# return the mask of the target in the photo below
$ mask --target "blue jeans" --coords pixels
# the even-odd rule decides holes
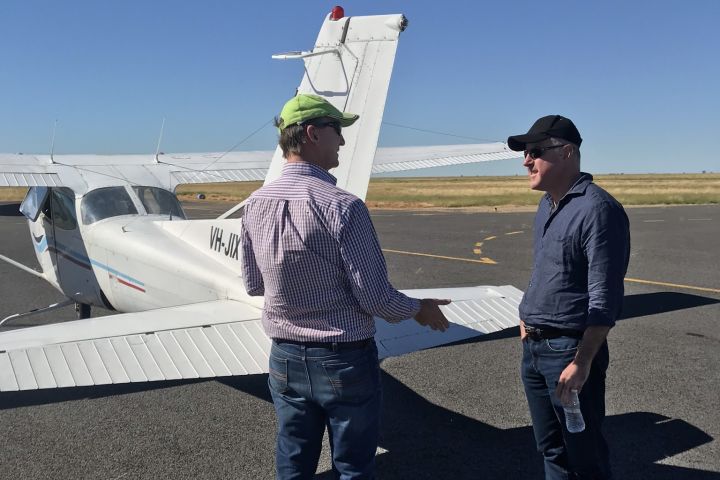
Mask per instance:
[[[594,358],[588,378],[579,395],[581,409],[586,426],[585,431],[578,433],[570,433],[566,430],[564,413],[561,404],[554,392],[563,369],[575,358],[579,340],[567,336],[553,339],[534,340],[527,338],[523,341],[523,352],[521,375],[529,406],[538,451],[544,456],[545,480],[588,479],[611,479],[608,447],[601,430],[605,414],[605,380],[609,357],[606,341]]]
[[[379,432],[382,395],[377,347],[372,340],[366,347],[334,352],[330,349],[309,347],[284,342],[273,341],[269,364],[269,386],[278,419],[276,466],[277,479],[313,479],[321,452],[323,432],[327,426],[335,476],[340,479],[374,479],[375,461]]]

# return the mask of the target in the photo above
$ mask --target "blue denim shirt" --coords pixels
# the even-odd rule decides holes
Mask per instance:
[[[629,262],[630,245],[629,222],[622,206],[607,192],[592,182],[592,175],[583,173],[553,211],[551,195],[545,194],[540,202],[534,224],[534,265],[530,281],[519,308],[520,317],[526,324],[540,328],[549,327],[583,331],[587,326],[596,325],[613,326],[621,310],[624,292],[624,278]]]

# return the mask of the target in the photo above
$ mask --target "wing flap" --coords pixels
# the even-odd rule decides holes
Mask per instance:
[[[397,356],[416,351],[467,339],[517,326],[520,322],[518,308],[523,292],[512,286],[491,287],[485,286],[477,287],[406,290],[402,292],[416,298],[448,298],[454,301],[449,305],[440,307],[450,322],[450,328],[445,332],[433,331],[412,321],[404,321],[397,324],[392,324],[376,318],[376,341],[381,358]]]
[[[25,187],[40,186],[53,187],[61,185],[60,177],[54,173],[39,173],[16,171],[10,171],[8,172],[0,172],[0,187]]]

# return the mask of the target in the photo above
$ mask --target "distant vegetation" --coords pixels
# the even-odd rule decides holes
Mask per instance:
[[[505,176],[501,177],[452,177],[386,178],[371,179],[367,197],[369,207],[382,208],[497,207],[528,207],[537,205],[541,193],[529,189],[527,177],[522,176]],[[625,205],[720,204],[720,174],[655,174],[631,175],[595,175],[595,182],[606,189]],[[193,200],[198,192],[205,194],[208,200],[229,201],[240,201],[261,185],[261,181],[237,184],[188,185],[178,188],[178,194],[182,200]]]
[[[531,207],[537,204],[540,193],[528,189],[528,179],[523,176],[505,177],[461,177],[379,178],[371,180],[367,197],[368,206],[378,208],[435,208],[458,207]],[[701,174],[623,174],[595,176],[595,182],[606,189],[626,206],[639,205],[720,204],[720,173]],[[178,188],[178,196],[182,201],[195,200],[198,193],[204,194],[207,201],[240,202],[261,185],[262,181],[233,183],[194,185],[184,185]],[[0,201],[22,200],[26,190],[21,188],[0,188]]]

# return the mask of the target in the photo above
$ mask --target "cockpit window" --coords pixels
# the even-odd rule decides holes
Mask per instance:
[[[132,186],[133,189],[139,198],[148,214],[152,214],[167,215],[184,219],[185,216],[177,199],[172,193],[157,187],[139,186]]]
[[[65,230],[73,230],[77,228],[75,208],[75,197],[73,192],[68,188],[61,187],[59,188],[52,188],[51,198],[52,206],[52,215],[55,227]]]
[[[94,190],[84,196],[81,205],[81,212],[83,223],[87,225],[91,224],[103,219],[116,216],[136,214],[138,213],[132,200],[124,187],[107,187]]]

